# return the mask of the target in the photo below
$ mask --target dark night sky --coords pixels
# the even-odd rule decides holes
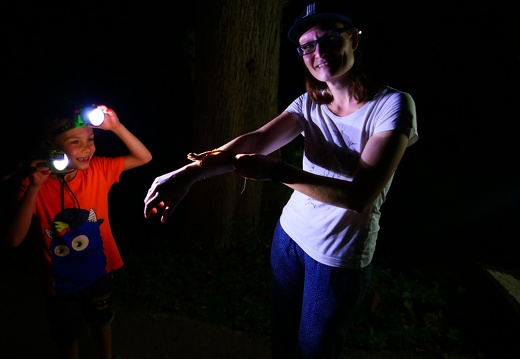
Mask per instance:
[[[367,60],[398,89],[411,93],[416,101],[420,139],[407,153],[383,210],[381,251],[399,251],[406,247],[424,254],[461,250],[489,262],[510,266],[517,259],[518,245],[513,242],[520,195],[518,183],[512,176],[518,153],[513,138],[519,117],[517,112],[520,51],[519,31],[512,6],[501,2],[476,3],[467,1],[425,2],[394,1],[353,3],[354,18],[363,28],[362,40]],[[137,203],[140,218],[143,195],[154,177],[181,165],[189,149],[180,125],[181,113],[188,111],[177,92],[187,92],[185,60],[179,40],[187,16],[152,2],[138,4],[120,1],[100,2],[30,2],[23,1],[0,4],[0,31],[3,123],[1,150],[4,163],[11,161],[12,155],[26,148],[23,132],[38,113],[69,98],[104,104],[115,108],[123,122],[148,145],[154,155],[154,161],[134,179],[126,178],[127,183],[138,186]],[[302,91],[300,77],[295,73],[296,51],[286,41],[285,32],[290,21],[286,19],[281,50],[280,99],[282,104],[289,102]],[[301,10],[286,9],[287,17]]]

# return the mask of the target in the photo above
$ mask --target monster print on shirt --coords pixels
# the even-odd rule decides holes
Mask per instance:
[[[46,234],[51,240],[49,249],[51,257],[52,273],[57,295],[64,295],[82,290],[89,286],[106,274],[106,261],[100,229],[104,219],[97,219],[95,211],[91,209],[89,210],[70,208],[62,211],[55,218],[50,229],[45,229]]]

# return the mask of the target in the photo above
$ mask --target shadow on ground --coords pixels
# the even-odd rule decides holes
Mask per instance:
[[[270,359],[270,337],[254,334],[241,332],[231,329],[168,313],[152,313],[116,300],[116,317],[113,324],[114,350],[125,359]],[[48,359],[57,358],[53,344],[49,341],[46,316],[44,306],[44,300],[40,287],[36,265],[22,251],[20,255],[8,256],[2,254],[1,258],[0,278],[2,285],[2,303],[0,311],[0,357],[6,359]],[[346,350],[341,359],[431,359],[439,358],[460,359],[474,359],[478,356],[435,356],[431,354],[386,352],[352,351]],[[84,325],[80,345],[81,359],[96,359],[94,344],[88,332],[88,328]]]

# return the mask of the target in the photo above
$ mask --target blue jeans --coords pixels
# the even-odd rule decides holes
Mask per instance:
[[[272,287],[272,359],[337,359],[342,352],[347,331],[355,322],[356,314],[365,294],[370,281],[372,265],[359,269],[331,267],[320,263],[310,257],[287,235],[278,222],[274,232],[271,251]]]

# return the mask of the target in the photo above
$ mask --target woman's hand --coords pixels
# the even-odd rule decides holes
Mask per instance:
[[[165,223],[172,214],[176,207],[188,192],[193,182],[186,173],[187,166],[186,166],[179,169],[157,177],[153,182],[145,198],[144,217],[148,218],[153,214],[158,214],[160,209],[163,209],[160,222]]]

